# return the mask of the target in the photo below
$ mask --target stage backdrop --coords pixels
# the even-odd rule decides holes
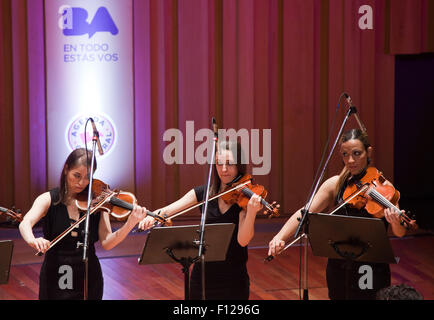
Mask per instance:
[[[128,190],[134,190],[134,137],[133,118],[134,120],[132,46],[132,2],[112,0],[97,1],[75,0],[45,0],[45,7],[46,101],[47,133],[47,161],[48,187],[58,186],[60,173],[66,158],[71,151],[79,147],[84,147],[86,138],[88,148],[92,149],[92,127],[89,121],[85,135],[86,120],[90,117],[94,118],[104,155],[96,157],[98,168],[94,176],[111,185],[121,185]]]
[[[46,190],[52,183],[51,178],[58,175],[59,165],[50,162],[56,149],[59,162],[66,155],[65,130],[81,113],[82,108],[94,107],[89,117],[102,110],[116,124],[114,129],[127,145],[133,143],[120,159],[108,164],[113,151],[100,161],[98,173],[109,172],[107,179],[118,188],[128,189],[134,180],[134,189],[140,203],[153,210],[177,199],[192,187],[205,182],[207,166],[196,163],[184,164],[169,165],[163,161],[164,151],[169,142],[162,140],[167,129],[179,129],[185,139],[189,121],[194,121],[195,130],[210,127],[210,118],[215,115],[220,128],[271,130],[271,171],[266,175],[257,177],[257,181],[267,187],[270,199],[281,203],[284,214],[288,215],[305,203],[329,133],[340,94],[345,91],[350,94],[368,131],[374,148],[374,163],[392,182],[394,169],[394,54],[415,54],[434,51],[434,1],[421,0],[133,0],[131,17],[131,1],[84,1],[77,5],[87,12],[87,22],[91,24],[99,7],[105,6],[119,32],[89,32],[85,35],[61,35],[59,5],[77,6],[71,1],[55,2],[45,1],[46,6],[54,4],[53,15],[44,17],[44,0],[2,0],[1,4],[0,25],[0,93],[1,105],[0,142],[2,149],[0,180],[0,206],[16,205],[27,211],[36,195]],[[51,47],[52,41],[44,31],[55,32],[64,45],[76,42],[106,44],[111,57],[118,52],[119,61],[83,62],[59,60],[73,47]],[[63,65],[67,77],[74,72],[75,85],[87,96],[71,97],[77,104],[63,115],[58,110],[71,103],[62,98],[54,102],[50,86],[57,75],[51,73],[51,62]],[[79,72],[101,72],[98,77],[113,71],[124,62],[127,66],[120,79],[77,79]],[[334,156],[326,177],[339,172],[343,164]],[[102,90],[103,94],[94,95],[86,85],[108,85]],[[341,102],[337,119],[339,125],[348,106]],[[63,91],[73,79],[59,79],[58,89]],[[54,130],[53,112],[58,112],[59,126]],[[133,91],[133,100],[119,101],[120,96],[131,97],[128,88]],[[128,34],[121,35],[128,26],[128,16],[132,27]],[[58,135],[58,145],[52,145],[52,134]],[[110,105],[123,114],[105,111]],[[126,76],[133,65],[133,82]],[[117,47],[121,37],[128,48]],[[54,62],[49,49],[58,50]],[[357,126],[352,120],[347,128]],[[124,128],[131,122],[131,130]],[[195,140],[195,148],[202,142]],[[126,179],[118,176],[120,170]]]

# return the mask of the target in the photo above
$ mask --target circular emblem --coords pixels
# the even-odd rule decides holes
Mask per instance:
[[[85,131],[85,126],[89,116],[87,115],[83,115],[78,117],[67,126],[66,135],[67,144],[71,150],[85,147],[85,141],[87,144],[87,148],[92,149],[93,128],[91,122],[89,121],[86,128],[86,134]],[[99,134],[100,143],[104,152],[103,156],[106,156],[113,149],[116,139],[115,127],[112,120],[111,120],[105,115],[99,113],[91,116],[94,121]],[[97,150],[96,148],[96,156],[100,156]]]

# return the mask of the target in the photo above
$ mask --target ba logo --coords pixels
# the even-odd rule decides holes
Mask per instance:
[[[66,136],[67,144],[70,148],[72,150],[83,147],[85,147],[85,141],[86,141],[88,149],[92,149],[92,141],[93,133],[92,126],[89,120],[86,130],[86,135],[84,131],[86,122],[89,117],[84,115],[78,117],[70,123],[67,127]],[[98,130],[101,144],[105,156],[112,150],[114,145],[116,136],[115,133],[115,128],[112,121],[106,116],[101,114],[92,115],[96,125],[96,129]]]
[[[110,32],[113,36],[119,33],[118,29],[108,11],[105,7],[101,7],[96,11],[95,15],[90,23],[87,22],[88,12],[84,8],[67,6],[66,4],[60,7],[58,12],[61,16],[59,19],[59,28],[62,28],[64,36],[78,36],[88,34],[90,39],[96,32]]]

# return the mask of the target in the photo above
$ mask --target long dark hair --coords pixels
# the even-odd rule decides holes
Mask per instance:
[[[240,141],[228,140],[219,140],[216,147],[216,151],[217,155],[220,151],[227,150],[231,151],[235,159],[238,172],[238,175],[242,176],[246,174],[247,168],[246,163],[244,159],[244,154],[241,145]],[[214,164],[213,173],[214,178],[210,190],[210,195],[214,195],[218,193],[220,187],[221,181],[218,175],[218,173],[215,165]]]
[[[340,141],[340,145],[344,144],[343,143],[353,139],[357,139],[357,140],[361,141],[365,149],[366,152],[370,146],[371,146],[369,140],[368,136],[366,133],[359,129],[351,129],[343,134],[341,137]],[[344,167],[340,174],[335,192],[337,194],[344,183],[349,177],[350,176],[350,172],[344,165]],[[368,157],[368,165],[370,164],[370,160]]]
[[[92,156],[92,152],[84,148],[79,148],[72,151],[67,158],[64,164],[61,174],[60,178],[59,193],[59,199],[54,203],[56,204],[60,203],[64,203],[67,191],[66,184],[66,176],[69,170],[81,165],[87,166],[90,171]],[[97,163],[95,159],[94,166],[94,172],[97,167]],[[86,192],[87,187],[81,192]]]

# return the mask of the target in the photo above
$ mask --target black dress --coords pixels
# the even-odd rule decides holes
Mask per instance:
[[[330,300],[375,300],[377,291],[385,287],[390,286],[391,277],[389,264],[385,263],[376,263],[356,262],[352,261],[348,262],[342,259],[328,259],[326,272],[326,276]],[[373,218],[365,209],[358,210],[348,204],[334,214],[362,217]],[[344,191],[349,182],[347,180],[337,194],[336,204],[341,203]],[[372,268],[372,282],[367,281],[369,267]],[[384,225],[387,231],[388,226],[388,222],[383,218]],[[348,280],[346,271],[349,272]],[[362,177],[355,177],[359,179]]]
[[[248,251],[247,246],[243,247],[238,243],[237,239],[239,220],[239,215],[241,208],[236,204],[232,205],[224,214],[220,212],[217,199],[208,202],[208,210],[206,220],[206,224],[217,223],[235,223],[235,228],[229,246],[226,259],[225,261],[209,262],[205,262],[205,296],[206,300],[248,300],[249,296],[249,276],[247,270]],[[191,276],[190,287],[190,298],[194,300],[198,300],[202,298],[201,274],[201,263],[199,262],[194,264]],[[194,188],[198,202],[203,201],[204,195],[205,185]]]
[[[83,238],[84,222],[81,222],[79,228],[67,235],[48,251],[45,254],[40,273],[39,298],[41,300],[51,299],[56,300],[82,300],[84,296],[84,282],[85,272],[84,263],[82,259],[83,251],[83,247],[77,248],[77,242],[83,243]],[[90,216],[89,232],[90,230],[88,257],[88,300],[101,300],[103,295],[103,280],[102,273],[99,261],[95,253],[94,243],[98,240],[98,227],[101,213],[97,212]],[[54,204],[59,198],[59,188],[50,190],[51,200],[51,205],[45,217],[41,220],[44,238],[51,241],[69,227],[73,222],[69,217],[66,206],[62,203]]]

